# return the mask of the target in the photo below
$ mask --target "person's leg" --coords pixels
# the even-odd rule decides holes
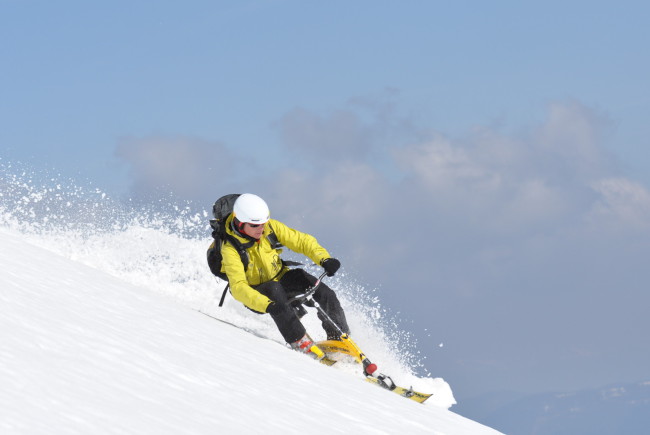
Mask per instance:
[[[305,336],[306,330],[295,313],[292,307],[287,304],[287,298],[286,293],[283,287],[279,282],[274,281],[270,281],[256,286],[256,290],[268,297],[277,304],[282,307],[281,311],[275,315],[271,315],[281,334],[287,343],[293,343],[299,340]]]
[[[288,300],[300,294],[304,293],[307,288],[311,286],[311,282],[304,277],[306,275],[302,269],[292,269],[287,271],[279,281],[285,290]],[[304,317],[307,313],[306,309],[303,307],[302,303],[295,301],[291,305],[299,318]]]
[[[322,282],[314,295],[314,299],[335,323],[344,333],[349,334],[350,330],[346,318],[344,311],[334,291]],[[340,335],[336,328],[333,328],[330,323],[323,317],[318,315],[322,322],[323,327],[326,332],[328,339],[338,339]]]
[[[304,293],[315,281],[310,280],[311,275],[307,274],[303,269],[291,269],[285,273],[279,281],[285,290],[288,298],[296,297],[296,295]]]
[[[336,295],[337,294],[322,281],[314,294],[313,298],[344,333],[350,333],[344,312]],[[309,274],[302,269],[293,269],[285,274],[280,281],[288,294],[294,296],[303,292],[309,287],[316,283],[317,278]],[[339,337],[338,331],[330,323],[326,318],[319,313],[319,317],[322,323],[323,328],[326,332],[328,339],[335,339]]]

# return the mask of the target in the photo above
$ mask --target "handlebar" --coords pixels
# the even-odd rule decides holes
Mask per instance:
[[[304,293],[297,295],[289,300],[288,303],[292,303],[293,302],[298,301],[302,303],[311,298],[320,285],[323,279],[327,274],[327,272],[323,272],[312,286],[306,289]]]

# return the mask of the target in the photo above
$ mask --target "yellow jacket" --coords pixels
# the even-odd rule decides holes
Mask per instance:
[[[237,249],[227,241],[221,246],[221,253],[223,258],[221,271],[227,275],[233,297],[248,307],[259,312],[265,312],[271,300],[251,287],[273,280],[278,281],[288,269],[282,263],[280,256],[282,249],[274,249],[267,236],[273,231],[280,243],[295,252],[305,255],[317,264],[321,264],[322,260],[330,257],[329,253],[321,246],[313,236],[293,229],[274,219],[270,219],[265,228],[261,238],[246,250],[249,258],[249,263],[246,271]],[[251,242],[233,231],[231,225],[232,215],[226,220],[226,231],[244,245]]]

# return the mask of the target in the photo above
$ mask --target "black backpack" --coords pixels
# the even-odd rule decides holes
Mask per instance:
[[[232,212],[234,203],[241,194],[229,194],[218,199],[213,206],[213,213],[214,219],[210,220],[210,224],[214,241],[207,250],[207,261],[212,274],[225,281],[228,281],[226,274],[221,271],[223,258],[221,252],[222,244],[226,241],[230,242],[238,251],[245,270],[247,269],[249,261],[248,255],[245,250],[249,247],[252,246],[254,242],[243,244],[226,232],[226,221]],[[227,283],[218,306],[222,306],[229,286]]]
[[[244,248],[240,242],[227,234],[225,224],[227,219],[232,212],[235,200],[241,195],[237,194],[229,194],[218,199],[213,206],[213,213],[214,219],[210,220],[210,225],[212,229],[212,235],[214,242],[207,251],[207,259],[210,270],[216,276],[223,280],[227,281],[227,276],[221,272],[222,261],[221,248],[223,242],[228,241],[237,249],[240,254],[245,269],[247,268],[249,260]]]

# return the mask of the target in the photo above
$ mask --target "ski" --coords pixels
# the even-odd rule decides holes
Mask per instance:
[[[370,382],[383,388],[393,392],[403,397],[410,399],[419,403],[424,403],[432,394],[418,392],[414,391],[412,387],[408,388],[403,387],[395,385],[391,380],[387,382],[386,378],[391,379],[380,374],[376,377],[372,376],[366,377],[366,381]]]
[[[335,365],[337,361],[329,358],[326,356],[320,360],[318,361],[322,364],[329,366]]]
[[[351,339],[347,334],[343,334],[340,340],[330,340],[318,342],[315,344],[326,353],[326,358],[336,362],[336,357],[342,355],[352,357],[358,363],[363,365],[365,378],[369,382],[409,399],[419,403],[424,403],[432,394],[418,392],[414,391],[412,387],[408,388],[396,385],[390,377],[383,374],[375,374],[376,365],[372,364]]]

